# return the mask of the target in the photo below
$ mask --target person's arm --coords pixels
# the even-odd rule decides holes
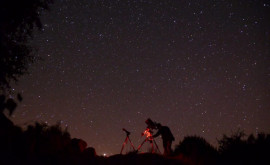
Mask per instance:
[[[158,137],[161,133],[161,131],[159,129],[158,131],[154,136],[153,134],[153,138]]]

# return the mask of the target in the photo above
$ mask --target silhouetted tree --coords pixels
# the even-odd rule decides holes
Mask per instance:
[[[7,100],[5,95],[0,95],[0,113],[3,113],[6,108],[9,112],[9,115],[13,115],[12,114],[17,106],[17,104],[14,98],[8,98]],[[22,98],[20,94],[17,94],[17,99],[20,103],[22,100]]]
[[[6,91],[9,91],[11,81],[17,81],[19,76],[20,76],[27,72],[28,64],[34,62],[34,57],[31,53],[32,49],[28,44],[27,46],[27,40],[32,37],[33,30],[36,25],[41,30],[42,26],[40,19],[40,13],[44,10],[48,10],[48,6],[54,0],[29,0],[25,1],[17,0],[1,0],[0,3],[0,125],[1,129],[6,129],[7,125],[12,123],[3,113],[6,108],[9,112],[9,115],[12,115],[17,105],[17,104],[14,98],[6,98],[7,94]],[[20,94],[17,94],[17,100],[22,102],[22,98]]]
[[[32,36],[33,29],[36,25],[41,30],[42,26],[40,19],[40,13],[44,10],[48,10],[48,6],[54,0],[29,0],[25,1],[19,0],[1,0],[0,3],[0,90],[10,88],[10,81],[17,81],[17,78],[26,72],[28,67],[28,64],[34,61],[34,57],[30,54],[33,49],[27,44],[27,40]]]
[[[241,148],[241,146],[245,143],[243,139],[246,136],[243,130],[236,130],[238,131],[234,133],[230,136],[228,136],[224,134],[222,139],[218,140],[219,146],[219,152],[223,153],[230,152],[230,150],[234,150],[236,148]],[[234,148],[231,147],[236,147]]]

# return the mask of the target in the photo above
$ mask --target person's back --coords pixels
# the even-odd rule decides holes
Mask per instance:
[[[161,126],[161,128],[159,129],[161,136],[162,134],[162,139],[165,141],[174,141],[175,140],[173,135],[172,134],[170,130],[167,126]]]
[[[157,126],[158,132],[154,135],[153,136],[154,138],[160,135],[162,136],[164,151],[164,155],[170,155],[172,151],[171,149],[172,141],[174,141],[175,140],[173,135],[169,128],[166,126],[162,126],[161,124],[157,124]]]

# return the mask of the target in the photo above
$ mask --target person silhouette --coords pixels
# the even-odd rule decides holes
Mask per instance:
[[[172,151],[171,147],[172,143],[175,139],[171,131],[170,130],[167,126],[163,126],[159,123],[157,124],[156,125],[156,126],[158,130],[158,131],[154,136],[153,134],[153,138],[158,137],[160,135],[162,136],[163,144],[164,151],[164,155],[171,155]]]

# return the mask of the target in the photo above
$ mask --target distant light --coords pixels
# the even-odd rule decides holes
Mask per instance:
[[[103,156],[106,157],[108,155],[105,153],[103,153]]]

